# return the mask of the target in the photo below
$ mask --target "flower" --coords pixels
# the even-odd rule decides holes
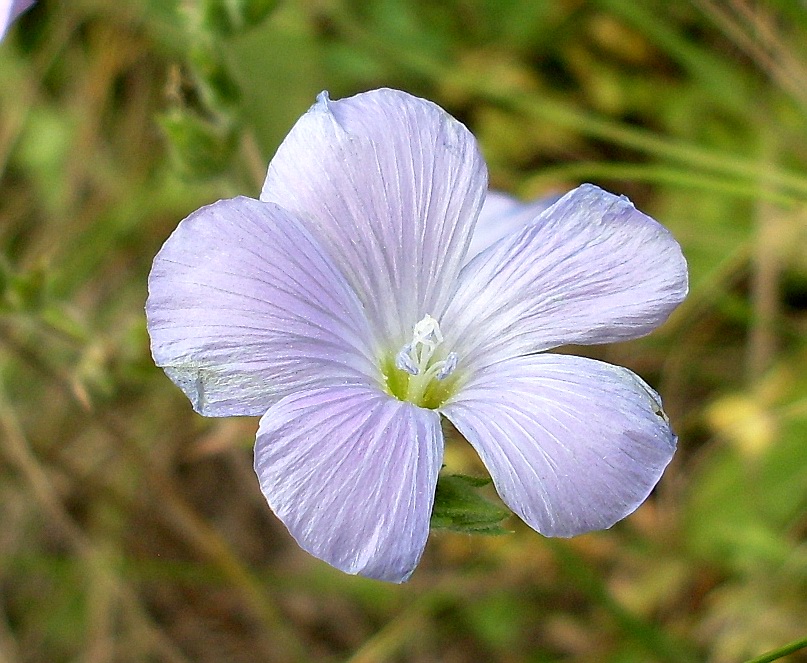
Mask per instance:
[[[381,89],[333,102],[325,92],[292,129],[270,163],[260,201],[241,197],[205,206],[181,222],[154,260],[146,309],[154,359],[190,399],[195,409],[206,416],[261,415],[255,450],[255,471],[270,507],[306,551],[344,571],[395,582],[409,578],[425,547],[444,443],[440,417],[446,417],[480,454],[503,501],[530,526],[546,536],[569,536],[611,526],[643,503],[671,458],[677,443],[657,394],[632,372],[600,361],[544,352],[562,344],[608,343],[642,336],[661,324],[686,295],[688,272],[679,246],[667,230],[622,198],[586,183],[465,261],[487,190],[487,169],[471,133],[438,106],[400,91]]]
[[[21,14],[34,4],[34,0],[0,0],[0,40],[3,39],[12,22]]]

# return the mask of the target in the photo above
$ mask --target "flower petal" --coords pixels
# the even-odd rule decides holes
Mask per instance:
[[[220,201],[198,211],[182,221],[155,258],[149,281],[149,294],[146,310],[154,360],[190,398],[196,410],[207,416],[260,415],[284,395],[300,389],[342,383],[366,383],[379,379],[368,348],[369,328],[357,297],[322,249],[298,220],[278,206],[244,198]]]
[[[271,408],[261,420],[255,451],[255,469],[268,504],[304,550],[345,572],[395,582],[405,581],[417,565],[426,543],[437,480],[443,456],[443,441],[438,414],[368,388],[347,387],[309,391],[289,396]]]
[[[522,230],[527,224],[533,221],[544,211],[560,199],[559,195],[551,195],[525,203],[506,193],[494,190],[489,190],[485,199],[476,224],[466,258],[466,263],[501,239],[512,233]]]
[[[639,211],[625,198],[616,196],[591,185],[583,185],[569,193],[522,230],[477,256],[463,271],[458,291],[441,323],[447,346],[453,347],[467,367],[481,367],[503,359],[536,352],[571,343],[592,344],[626,340],[647,334],[664,321],[687,294],[687,267],[679,245],[665,228]]]
[[[487,172],[475,140],[468,130],[435,104],[395,90],[381,89],[332,102],[324,92],[311,109],[296,123],[271,162],[260,199],[275,202],[306,220],[359,295],[375,328],[377,341],[395,349],[404,343],[414,324],[428,314],[438,316],[444,309],[464,259],[473,226],[485,194]]]
[[[475,448],[487,467],[503,501],[532,528],[547,536],[572,536],[593,530],[607,528],[634,511],[646,499],[672,457],[677,442],[656,393],[637,376],[627,369],[580,357],[546,354],[505,361],[480,372],[442,411]]]

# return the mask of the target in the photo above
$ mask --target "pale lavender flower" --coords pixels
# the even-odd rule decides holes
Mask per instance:
[[[34,4],[34,0],[0,0],[0,40],[2,40],[10,26],[16,18]]]
[[[481,456],[503,501],[530,526],[546,536],[569,536],[609,527],[633,511],[651,493],[677,445],[657,394],[631,371],[598,361],[544,352],[561,344],[614,342],[643,336],[662,323],[687,294],[687,271],[680,247],[667,230],[622,198],[584,184],[466,260],[487,189],[487,171],[473,135],[438,106],[399,91],[383,89],[332,102],[324,92],[290,132],[270,164],[260,201],[244,198],[219,201],[185,218],[158,254],[150,276],[147,315],[154,359],[184,391],[197,411],[207,416],[262,415],[255,448],[255,469],[269,505],[305,550],[344,571],[400,583],[412,573],[424,549],[443,453],[442,416],[450,420]]]

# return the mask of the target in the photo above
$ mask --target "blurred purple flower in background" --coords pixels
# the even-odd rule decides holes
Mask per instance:
[[[643,336],[662,323],[687,294],[687,271],[680,247],[667,230],[622,198],[585,184],[550,205],[526,206],[487,191],[487,170],[472,134],[436,104],[385,88],[332,102],[324,92],[292,129],[269,166],[260,201],[242,197],[213,203],[185,219],[158,253],[150,276],[147,315],[154,359],[187,394],[197,411],[207,416],[262,415],[255,450],[255,468],[268,503],[305,550],[344,571],[400,583],[412,573],[425,547],[444,443],[440,416],[447,417],[480,454],[503,501],[532,528],[547,536],[569,536],[611,526],[643,503],[673,455],[676,442],[657,394],[631,371],[598,361],[544,352],[559,345],[609,343]]]
[[[12,22],[22,13],[28,9],[34,4],[34,0],[0,0],[0,40],[3,39]]]
[[[522,202],[510,195],[499,191],[489,190],[486,196],[474,229],[468,251],[465,259],[467,263],[483,250],[512,232],[520,229],[560,199],[561,195],[551,195],[526,203]]]

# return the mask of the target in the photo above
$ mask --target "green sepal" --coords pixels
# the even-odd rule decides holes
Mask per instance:
[[[441,529],[470,534],[499,535],[509,533],[500,523],[511,514],[508,510],[480,495],[478,489],[486,486],[492,481],[488,478],[463,475],[451,475],[441,474],[438,481],[430,525],[431,529]]]

